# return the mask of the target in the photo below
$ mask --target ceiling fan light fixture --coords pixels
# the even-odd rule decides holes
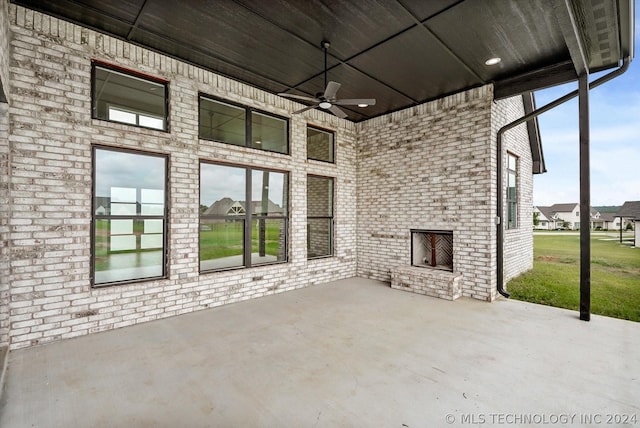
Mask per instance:
[[[329,109],[332,105],[331,103],[326,101],[321,101],[318,106],[323,109]]]
[[[501,58],[499,57],[493,57],[491,58],[490,58],[485,61],[485,65],[490,66],[495,65],[501,62]]]
[[[369,106],[369,104],[365,103],[360,103],[356,105],[361,108],[365,108]]]

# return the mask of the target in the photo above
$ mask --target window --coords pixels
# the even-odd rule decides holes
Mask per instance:
[[[334,163],[334,133],[311,127],[307,127],[307,158],[309,159],[327,162]]]
[[[517,210],[518,206],[517,199],[517,165],[518,161],[517,157],[507,152],[507,225],[507,229],[513,229],[517,227]]]
[[[307,246],[308,258],[313,258],[329,256],[333,255],[333,228],[334,182],[333,178],[308,175],[307,180]]]
[[[200,271],[210,271],[253,266],[287,261],[288,199],[288,173],[248,167],[201,162],[200,167]]]
[[[200,138],[267,151],[289,154],[288,138],[288,123],[286,119],[253,110],[247,107],[236,105],[206,97],[201,95],[199,111],[199,134]]]
[[[165,277],[166,265],[165,259],[167,214],[166,203],[166,182],[167,158],[162,155],[148,154],[95,146],[93,150],[94,163],[93,192],[93,228],[92,245],[93,285],[98,286],[122,282]]]
[[[92,118],[128,124],[141,127],[167,131],[168,102],[168,86],[166,81],[145,76],[113,67],[92,63],[93,82],[92,93]]]

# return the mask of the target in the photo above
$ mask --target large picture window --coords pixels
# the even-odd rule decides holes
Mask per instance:
[[[517,213],[518,209],[517,194],[517,170],[518,158],[507,152],[507,229],[512,229],[517,228]]]
[[[283,262],[287,262],[288,198],[288,173],[240,166],[201,162],[200,169],[200,269],[202,272]]]
[[[309,175],[307,178],[307,249],[308,258],[314,258],[330,256],[333,254],[333,233],[334,189],[334,182],[333,178]]]
[[[311,127],[307,127],[307,158],[309,159],[327,162],[334,163],[334,134],[331,132]]]
[[[167,106],[168,90],[168,85],[166,81],[157,79],[99,64],[92,63],[92,118],[128,124],[141,127],[167,131],[168,123],[168,110]]]
[[[95,146],[93,150],[94,168],[93,187],[93,234],[92,238],[93,258],[93,285],[98,286],[122,282],[164,277],[166,273],[165,255],[167,214],[166,199],[166,180],[167,160],[165,156],[113,149]]]
[[[215,99],[201,95],[199,105],[199,134],[200,138],[267,151],[288,154],[289,150],[288,137],[288,123],[287,119],[262,112],[255,111],[250,108]]]

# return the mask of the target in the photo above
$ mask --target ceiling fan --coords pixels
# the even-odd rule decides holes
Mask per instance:
[[[278,93],[278,95],[287,98],[311,102],[313,103],[312,105],[296,111],[292,114],[298,114],[314,108],[320,108],[328,111],[341,118],[346,118],[347,114],[337,106],[357,106],[362,108],[371,105],[375,105],[376,99],[340,99],[336,98],[337,92],[342,84],[332,81],[327,82],[327,51],[330,46],[330,42],[326,41],[322,41],[321,46],[324,50],[324,80],[325,88],[324,92],[320,92],[316,93],[315,97],[310,97],[284,93]]]

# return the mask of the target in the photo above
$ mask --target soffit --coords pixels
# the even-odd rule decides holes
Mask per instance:
[[[350,120],[359,121],[492,82],[498,98],[576,79],[576,73],[564,21],[557,16],[557,4],[552,0],[288,0],[253,1],[247,0],[185,0],[179,1],[151,0],[12,0],[17,4],[57,16],[155,50],[274,93],[285,92],[312,96],[324,89],[322,40],[330,40],[328,79],[342,83],[339,98],[377,98],[377,104],[364,109],[346,108]],[[570,0],[566,4],[575,21],[590,71],[616,67],[620,59],[632,53],[632,1]],[[493,56],[501,57],[503,62],[491,68],[483,62]]]

